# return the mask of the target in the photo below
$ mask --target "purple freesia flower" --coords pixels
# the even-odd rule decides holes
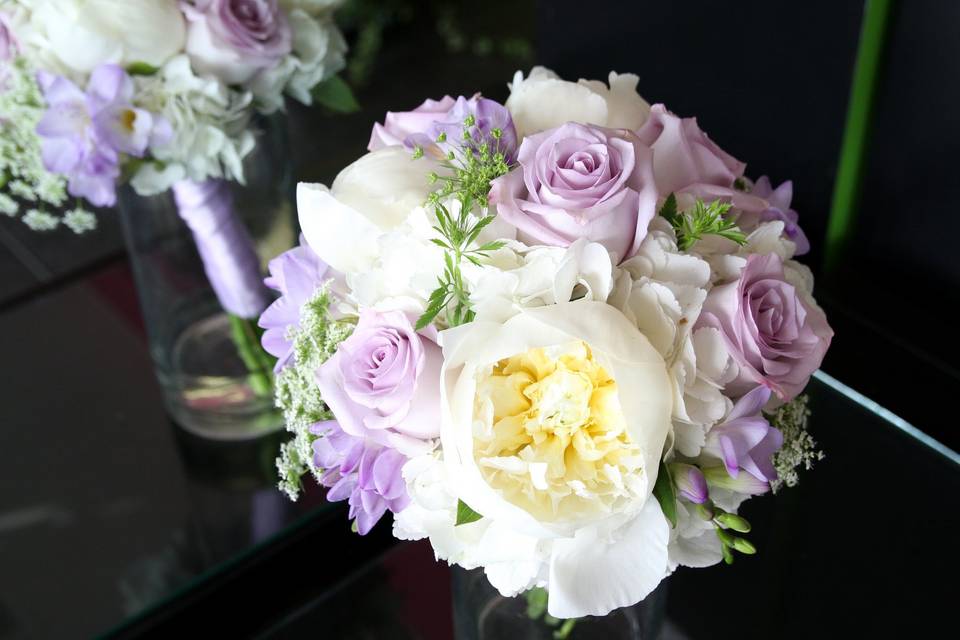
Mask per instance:
[[[132,105],[133,83],[125,71],[117,65],[105,64],[96,68],[91,75],[85,93],[65,77],[40,72],[37,79],[48,107],[35,129],[41,138],[42,157],[47,170],[68,177],[68,190],[71,195],[84,197],[94,206],[112,206],[116,200],[115,186],[119,175],[120,153],[142,158],[149,146],[166,142],[173,133],[165,120]]]
[[[262,337],[262,344],[265,350],[278,359],[274,371],[278,372],[288,364],[293,356],[292,343],[289,337],[293,329],[299,326],[300,309],[309,300],[323,280],[330,277],[329,268],[312,250],[301,236],[300,245],[284,253],[270,261],[269,265],[270,276],[263,281],[270,288],[280,292],[281,296],[270,305],[261,315],[257,325],[266,330]]]
[[[783,445],[783,436],[779,430],[771,426],[763,416],[761,410],[771,396],[771,389],[759,385],[736,401],[732,409],[723,422],[712,427],[708,433],[703,451],[707,455],[721,460],[727,475],[733,479],[738,479],[742,471],[753,477],[745,479],[753,489],[751,493],[756,492],[755,480],[769,487],[769,483],[778,477],[772,462],[772,456]]]
[[[695,504],[703,504],[709,498],[707,482],[701,470],[697,466],[681,463],[672,463],[670,467],[671,476],[674,482],[679,496]]]
[[[763,175],[756,182],[750,194],[763,199],[768,203],[768,207],[760,213],[759,220],[761,222],[778,220],[784,222],[784,233],[796,246],[795,255],[801,255],[808,253],[810,249],[810,243],[804,232],[797,223],[799,215],[796,211],[790,208],[792,197],[792,181],[785,181],[774,189],[768,177]]]
[[[350,518],[355,520],[358,533],[365,536],[388,509],[396,514],[410,503],[401,471],[407,458],[394,449],[382,446],[366,439],[345,433],[336,421],[325,421],[311,426],[311,433],[320,436],[313,444],[315,466],[323,471],[320,483],[329,488],[327,499],[331,501],[348,500]]]
[[[17,40],[9,23],[6,15],[0,11],[0,63],[5,62],[13,58],[18,52],[18,45]],[[3,75],[3,72],[0,68],[0,79]]]

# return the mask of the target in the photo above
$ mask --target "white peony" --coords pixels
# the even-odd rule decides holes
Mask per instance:
[[[506,596],[540,585],[549,588],[549,613],[560,618],[602,615],[645,598],[667,573],[669,526],[652,492],[670,425],[672,389],[662,357],[621,313],[605,303],[581,300],[524,310],[503,323],[477,321],[441,333],[444,361],[441,388],[442,420],[441,433],[442,463],[434,456],[412,460],[404,469],[412,504],[397,516],[396,533],[405,539],[429,536],[439,556],[469,568],[483,566],[491,582]],[[484,516],[475,523],[455,526],[458,499]]]
[[[249,129],[251,94],[228,88],[215,78],[194,76],[186,54],[171,59],[156,75],[136,77],[138,106],[162,115],[172,127],[172,138],[164,145],[151,147],[151,156],[160,163],[145,163],[133,177],[131,183],[138,193],[147,195],[161,192],[180,179],[199,181],[209,178],[225,178],[243,182],[243,159],[255,146],[254,134]]]
[[[183,49],[185,41],[185,22],[177,0],[23,0],[19,3],[31,11],[30,18],[18,35],[27,52],[39,67],[79,80],[100,64],[113,63],[125,66],[139,61],[159,68]]]
[[[608,127],[636,130],[647,120],[651,106],[635,91],[640,78],[633,74],[609,73],[609,87],[600,81],[580,80],[576,83],[562,80],[551,70],[538,66],[532,69],[528,77],[524,78],[523,72],[517,71],[510,86],[511,92],[506,104],[518,133],[521,137],[556,127],[571,121]]]

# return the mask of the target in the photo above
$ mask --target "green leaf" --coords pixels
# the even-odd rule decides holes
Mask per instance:
[[[153,75],[159,71],[159,68],[142,61],[137,61],[129,64],[126,68],[127,74],[134,75],[146,76]]]
[[[502,240],[496,240],[494,241],[488,242],[473,251],[473,253],[483,253],[497,250],[505,246],[506,242]]]
[[[524,594],[527,602],[527,615],[530,619],[537,620],[543,616],[546,612],[548,604],[548,592],[543,587],[535,587]]]
[[[452,249],[447,243],[442,240],[435,238],[431,239],[431,241],[434,244],[446,250],[452,250]]]
[[[656,497],[664,514],[670,522],[671,526],[675,528],[677,523],[675,490],[667,466],[661,461],[656,482],[653,491],[654,496]]]
[[[350,87],[340,76],[333,76],[314,87],[311,93],[315,102],[331,110],[340,113],[355,113],[361,108],[356,100]]]
[[[677,201],[674,193],[670,193],[666,199],[659,213],[663,217],[667,219],[673,225],[677,215]]]
[[[455,526],[471,523],[480,520],[483,516],[475,511],[461,500],[458,500],[456,521]]]

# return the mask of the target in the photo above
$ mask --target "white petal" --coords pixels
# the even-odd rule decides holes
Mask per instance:
[[[321,184],[299,183],[297,190],[297,203],[300,225],[308,244],[322,260],[338,271],[345,273],[361,272],[369,268],[377,254],[379,230],[358,212],[334,198],[329,189]]]
[[[636,604],[655,589],[667,573],[669,525],[656,500],[648,500],[641,512],[631,521],[612,533],[616,539],[612,544],[597,536],[595,529],[579,531],[575,538],[555,541],[550,566],[548,612],[558,618],[575,618],[587,615],[605,615],[616,608]]]

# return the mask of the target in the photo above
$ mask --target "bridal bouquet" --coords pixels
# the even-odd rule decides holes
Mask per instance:
[[[355,531],[365,535],[389,509],[396,538],[430,540],[437,557],[469,569],[480,567],[504,596],[546,589],[549,614],[560,619],[597,615],[640,601],[678,566],[703,567],[756,551],[745,536],[751,526],[737,511],[744,500],[797,482],[797,471],[821,456],[806,429],[805,385],[824,357],[833,333],[812,295],[811,272],[793,259],[810,248],[790,206],[792,184],[747,179],[744,164],[718,147],[696,124],[640,97],[635,75],[610,73],[609,82],[566,82],[542,67],[515,75],[505,106],[480,96],[428,100],[412,111],[392,113],[373,127],[368,153],[342,171],[331,186],[299,184],[298,207],[304,238],[300,246],[272,261],[268,283],[283,295],[261,316],[265,347],[278,357],[277,400],[294,435],[278,461],[283,489],[295,498],[306,472],[327,488],[330,501],[347,500]]]
[[[282,108],[284,94],[310,105],[312,89],[343,67],[346,44],[332,21],[332,0],[0,0],[0,212],[12,217],[23,212],[22,220],[35,229],[52,229],[62,223],[78,233],[91,229],[96,221],[79,199],[97,207],[115,205],[117,184],[126,179],[140,195],[156,194],[174,186],[214,179],[244,181],[242,161],[255,145],[250,123],[254,113],[270,113]],[[77,198],[76,207],[58,216],[70,196]]]

